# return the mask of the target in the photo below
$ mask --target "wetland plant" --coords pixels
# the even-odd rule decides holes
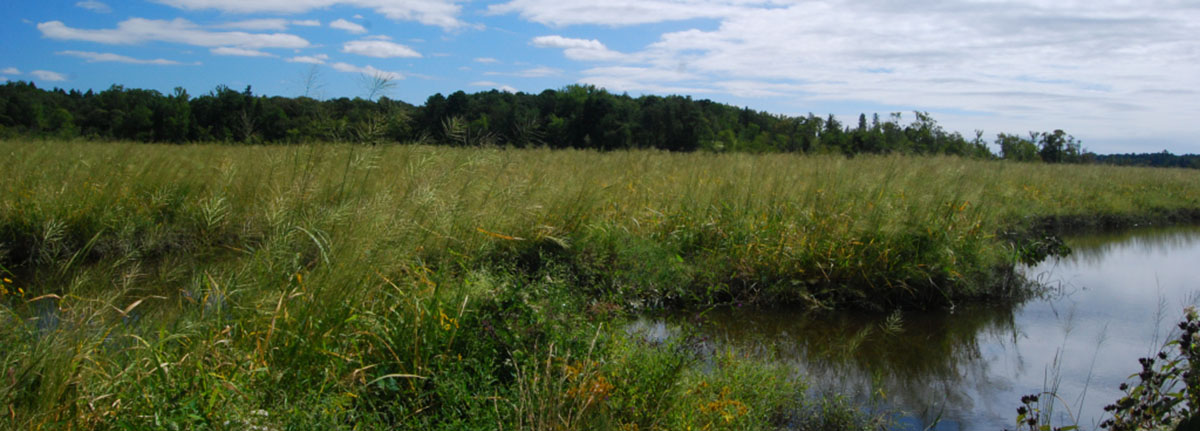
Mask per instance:
[[[1140,371],[1130,376],[1131,381],[1120,384],[1119,388],[1125,395],[1103,409],[1112,416],[1100,422],[1100,429],[1119,431],[1148,430],[1200,430],[1200,417],[1196,414],[1200,405],[1200,316],[1195,307],[1190,306],[1185,309],[1184,318],[1178,323],[1179,335],[1164,344],[1156,355],[1139,358]],[[1016,430],[1042,431],[1059,430],[1066,431],[1079,429],[1078,425],[1052,426],[1050,413],[1056,400],[1061,401],[1053,390],[1042,393],[1027,395],[1021,398],[1022,405],[1017,408]]]

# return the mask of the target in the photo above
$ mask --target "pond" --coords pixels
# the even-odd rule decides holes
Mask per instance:
[[[934,423],[937,430],[1012,430],[1020,396],[1054,388],[1061,398],[1054,412],[1056,425],[1070,424],[1072,415],[1083,429],[1095,429],[1104,416],[1103,407],[1119,398],[1118,385],[1140,369],[1137,359],[1154,353],[1172,333],[1185,305],[1195,303],[1200,283],[1200,228],[1168,228],[1066,238],[1074,253],[1024,269],[1026,275],[1050,287],[1046,295],[1015,306],[971,306],[939,311],[886,314],[840,313],[801,313],[782,310],[749,312],[735,308],[710,310],[700,315],[642,319],[629,328],[665,335],[686,321],[713,350],[731,346],[770,354],[796,368],[816,390],[845,394],[863,405],[891,408],[904,412],[900,423],[918,431]]]

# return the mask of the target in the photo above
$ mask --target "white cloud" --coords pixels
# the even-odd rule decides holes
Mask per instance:
[[[474,59],[475,62],[487,64],[496,64],[500,62],[498,59],[489,57],[480,57]]]
[[[485,72],[484,75],[495,76],[503,75],[508,76],[513,76],[527,78],[535,78],[561,75],[563,70],[544,66],[537,67],[515,72]]]
[[[805,91],[808,87],[796,84],[775,83],[749,80],[730,80],[712,83],[714,86],[723,92],[737,97],[752,98],[775,97],[785,97]]]
[[[535,46],[542,47],[547,47],[569,49],[602,50],[607,49],[602,43],[594,39],[590,40],[570,38],[554,35],[549,36],[542,36],[536,37],[531,41]]]
[[[0,76],[0,82],[5,82],[9,81],[9,78],[5,76]]]
[[[292,21],[292,24],[297,26],[316,27],[321,26],[321,21],[313,19],[311,20],[296,20]]]
[[[624,76],[635,77],[642,80],[661,82],[675,82],[699,80],[701,76],[690,73],[674,70],[645,67],[611,66],[613,67],[600,67],[588,69],[583,72],[585,76]]]
[[[0,70],[0,73],[2,73],[10,75],[19,75],[21,74],[20,70],[14,67],[9,67],[2,70]]]
[[[802,113],[833,102],[872,106],[880,110],[919,110],[932,112],[949,128],[968,132],[976,127],[995,131],[1067,129],[1079,137],[1129,135],[1132,129],[1164,130],[1181,137],[1195,134],[1192,117],[1200,105],[1192,90],[1200,85],[1200,7],[1172,0],[1149,0],[1135,4],[1114,0],[1087,2],[1048,2],[1037,0],[999,0],[984,2],[932,2],[916,6],[884,0],[832,0],[821,2],[787,2],[780,0],[514,0],[488,8],[490,13],[514,13],[527,20],[559,27],[578,24],[616,26],[710,18],[714,23],[661,35],[656,42],[627,53],[614,53],[597,40],[544,36],[532,39],[533,46],[563,49],[567,58],[592,62],[602,66],[583,71],[581,81],[623,90],[722,94],[737,97],[775,98]]]
[[[392,42],[380,40],[360,40],[347,42],[343,45],[342,52],[378,58],[420,58],[421,54],[414,50],[406,46]]]
[[[153,0],[159,3],[186,10],[202,10],[213,9],[229,13],[301,13],[341,5],[371,9],[391,20],[414,21],[424,24],[441,27],[448,30],[467,26],[457,17],[461,12],[460,0],[408,0],[404,1],[388,0]]]
[[[90,63],[97,62],[115,62],[133,64],[156,65],[179,65],[179,62],[165,59],[154,59],[150,60],[133,58],[126,56],[110,53],[102,53],[83,51],[66,50],[68,51],[59,51],[54,54],[72,56],[82,58],[86,60]]]
[[[527,77],[531,78],[536,77],[543,77],[559,75],[563,72],[557,68],[543,67],[536,67],[534,68],[528,69],[517,73],[516,75],[522,77]]]
[[[732,16],[748,8],[770,6],[791,3],[783,0],[616,0],[597,1],[576,0],[513,0],[506,3],[488,6],[488,12],[492,14],[516,13],[524,19],[548,25],[559,26],[582,24],[596,24],[614,26],[631,25],[705,18],[722,18]]]
[[[210,53],[217,55],[232,56],[255,57],[276,57],[275,55],[270,53],[252,49],[233,47],[218,47],[210,49]]]
[[[519,91],[512,86],[500,84],[492,81],[477,81],[469,84],[470,86],[479,87],[491,88],[510,93],[516,93]]]
[[[232,46],[251,49],[268,48],[304,48],[310,46],[308,41],[295,35],[283,33],[249,33],[236,31],[224,32],[215,32],[206,30],[191,22],[183,19],[177,19],[169,21],[132,18],[119,23],[115,29],[78,29],[69,27],[60,21],[52,21],[36,24],[44,37],[61,40],[76,40],[108,44],[135,44],[153,41],[177,43],[207,47]]]
[[[99,13],[111,13],[111,7],[104,3],[99,1],[93,0],[75,2],[75,6],[89,10]]]
[[[595,85],[612,91],[627,92],[639,92],[683,94],[695,94],[716,93],[702,81],[700,76],[680,71],[645,67],[614,66],[593,68],[583,71],[584,76],[579,82]]]
[[[353,34],[359,34],[366,33],[367,29],[363,26],[359,24],[348,21],[344,19],[337,19],[329,24],[329,27],[346,31]]]
[[[623,54],[609,49],[599,41],[594,39],[588,40],[582,39],[568,38],[556,35],[550,35],[548,36],[541,36],[533,38],[531,42],[534,46],[544,48],[557,48],[564,49],[564,54],[567,58],[577,60],[597,61],[612,60],[619,60],[625,57]]]
[[[35,78],[46,81],[67,81],[67,76],[63,74],[56,72],[44,70],[35,70],[29,73],[35,77]]]
[[[404,79],[403,75],[397,72],[381,70],[369,65],[361,67],[342,62],[338,62],[331,65],[332,68],[341,72],[356,73],[369,76],[378,76],[389,79],[395,80]]]
[[[287,29],[289,25],[289,21],[284,19],[272,18],[268,19],[257,19],[238,21],[226,23],[214,26],[218,28],[227,28],[248,30],[257,31],[283,31]]]
[[[296,63],[321,64],[325,64],[326,60],[328,60],[330,56],[323,54],[318,54],[311,56],[297,56],[289,58],[285,61]]]
[[[658,83],[640,80],[632,77],[616,76],[587,76],[578,80],[578,83],[592,85],[613,92],[623,92],[649,94],[665,94],[686,95],[713,94],[718,93],[709,88],[698,86],[690,86],[679,84]]]

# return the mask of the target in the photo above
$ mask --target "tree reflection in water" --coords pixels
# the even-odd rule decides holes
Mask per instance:
[[[1026,274],[1053,287],[1052,294],[1019,304],[960,307],[952,311],[903,312],[899,332],[890,329],[888,313],[838,312],[809,312],[793,310],[747,310],[735,307],[644,318],[629,328],[656,337],[671,336],[684,326],[697,336],[701,349],[712,351],[729,347],[788,362],[809,381],[810,389],[842,394],[865,406],[880,405],[904,412],[904,420],[919,429],[940,419],[937,429],[958,430],[1011,428],[1020,396],[1054,385],[1084,428],[1093,430],[1102,417],[1102,406],[1120,396],[1116,386],[1137,369],[1137,358],[1155,351],[1185,304],[1194,302],[1200,274],[1194,267],[1200,260],[1200,228],[1175,228],[1067,238],[1075,253],[1025,269]],[[1067,414],[1060,408],[1055,416]]]

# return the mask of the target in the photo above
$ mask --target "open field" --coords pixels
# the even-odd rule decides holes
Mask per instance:
[[[646,307],[789,303],[815,309],[937,307],[965,301],[1007,300],[1021,294],[1011,268],[1055,249],[1046,226],[1200,221],[1200,171],[978,161],[949,157],[821,157],[780,155],[472,149],[322,145],[270,147],[0,142],[4,183],[0,185],[0,262],[4,280],[0,316],[0,428],[68,428],[303,429],[316,428],[568,429],[589,428],[658,429],[758,429],[777,423],[855,422],[838,402],[797,399],[803,380],[730,351],[699,367],[689,343],[651,343],[612,328],[621,315]]]

